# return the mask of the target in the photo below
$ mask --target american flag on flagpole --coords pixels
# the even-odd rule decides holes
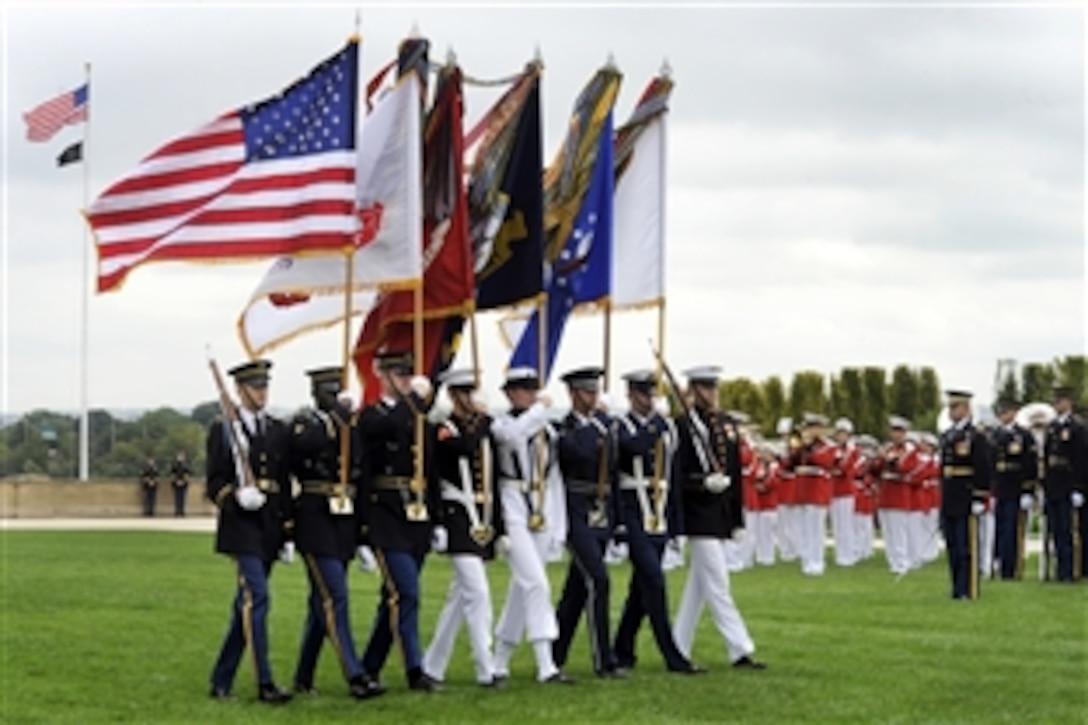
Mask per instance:
[[[98,292],[116,290],[134,267],[150,261],[207,261],[246,260],[261,257],[342,250],[354,243],[359,227],[355,200],[357,67],[358,45],[355,40],[279,95],[231,112],[161,147],[93,202],[86,215],[96,237],[99,257]]]
[[[87,120],[89,93],[89,85],[85,84],[72,91],[66,92],[50,100],[23,114],[27,127],[27,139],[32,142],[44,142],[49,140],[66,125],[76,124]]]

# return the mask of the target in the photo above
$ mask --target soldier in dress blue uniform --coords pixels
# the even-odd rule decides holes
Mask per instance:
[[[271,362],[259,360],[239,365],[227,371],[234,379],[241,404],[238,408],[239,425],[233,427],[221,418],[215,420],[208,430],[206,464],[207,496],[218,508],[216,551],[231,556],[237,567],[237,593],[234,601],[232,620],[211,675],[211,697],[219,699],[229,699],[235,674],[246,647],[251,649],[256,667],[259,701],[284,704],[292,695],[275,684],[269,662],[266,620],[269,604],[268,578],[277,553],[290,539],[292,518],[286,454],[288,430],[284,423],[264,413]],[[235,459],[230,436],[235,434],[238,450],[246,457],[245,462]],[[247,477],[241,469],[248,463],[254,485],[244,485]]]
[[[709,607],[715,625],[724,640],[733,666],[740,669],[763,670],[767,665],[754,659],[755,646],[731,594],[724,544],[743,525],[740,493],[742,474],[739,453],[739,434],[734,421],[718,410],[718,387],[721,371],[718,366],[702,366],[687,371],[693,405],[691,414],[682,415],[677,421],[678,449],[674,462],[674,481],[682,487],[683,515],[683,533],[687,536],[691,553],[691,566],[674,624],[674,639],[682,654],[690,658],[696,628],[704,605]]]
[[[188,464],[185,450],[183,449],[177,452],[174,460],[171,465],[171,472],[174,496],[175,512],[175,517],[184,517],[186,500],[189,483],[189,476],[192,472]]]
[[[1084,425],[1073,413],[1072,388],[1057,385],[1054,389],[1054,405],[1057,415],[1048,426],[1045,438],[1046,475],[1045,480],[1046,515],[1057,558],[1057,581],[1070,582],[1088,574],[1088,553],[1084,548],[1088,540],[1088,521],[1084,509],[1086,486],[1088,482],[1088,441]]]
[[[609,600],[610,584],[603,554],[611,538],[624,536],[617,509],[618,478],[615,422],[598,408],[599,382],[604,370],[597,367],[584,367],[567,372],[561,379],[568,387],[572,408],[559,427],[558,458],[565,489],[568,521],[567,543],[572,559],[562,594],[556,609],[559,633],[553,647],[554,663],[562,669],[567,659],[571,643],[584,608],[590,635],[594,672],[601,677],[623,676],[612,652],[609,631]]]
[[[496,474],[495,444],[491,432],[492,418],[479,408],[473,397],[477,386],[475,369],[450,370],[440,378],[453,405],[451,415],[434,429],[432,477],[436,479],[441,493],[441,518],[449,540],[445,551],[453,567],[454,575],[431,642],[423,657],[424,672],[439,682],[443,680],[462,622],[468,631],[477,683],[485,687],[502,686],[502,678],[496,678],[492,654],[492,600],[484,562],[494,559],[496,542],[504,533]]]
[[[440,526],[441,508],[435,485],[428,485],[427,449],[422,451],[424,471],[417,470],[417,453],[429,432],[420,437],[418,426],[430,407],[430,382],[424,377],[412,377],[413,362],[410,354],[399,352],[382,352],[376,359],[382,387],[381,401],[364,409],[359,425],[364,447],[365,536],[375,555],[383,578],[383,595],[362,660],[362,666],[368,677],[377,679],[395,639],[400,645],[410,689],[427,692],[437,691],[441,686],[423,671],[418,625],[419,603],[419,579],[425,555],[431,546],[441,550],[448,544],[446,529]]]
[[[310,586],[308,608],[294,681],[296,692],[314,694],[314,673],[325,637],[329,638],[352,697],[363,699],[382,694],[383,690],[377,683],[366,677],[357,659],[350,618],[347,568],[360,537],[360,507],[359,486],[362,473],[361,447],[357,441],[354,414],[337,398],[341,391],[344,371],[342,367],[324,367],[308,371],[314,407],[296,417],[291,426],[290,446],[292,471],[299,484],[300,492],[295,509],[295,537],[307,569]],[[346,471],[340,470],[344,445],[348,448]]]
[[[674,641],[667,607],[666,584],[662,568],[662,559],[668,538],[682,529],[679,519],[682,505],[678,487],[671,485],[671,463],[677,440],[675,426],[667,417],[668,408],[663,400],[655,401],[656,377],[652,371],[642,370],[625,374],[630,411],[618,419],[619,506],[621,521],[626,528],[629,557],[633,570],[613,648],[620,668],[631,669],[636,664],[635,642],[643,618],[648,617],[659,649],[669,670],[688,674],[704,672],[703,668],[693,664],[680,652]]]
[[[1037,450],[1034,435],[1016,423],[1017,405],[1011,399],[1003,398],[997,402],[996,409],[1000,423],[993,433],[994,470],[993,477],[996,502],[996,524],[997,554],[1000,561],[1000,572],[1003,579],[1021,578],[1026,517],[1034,503],[1037,483]]]
[[[942,467],[942,515],[952,586],[952,599],[975,599],[979,597],[979,518],[985,511],[985,502],[989,495],[991,466],[988,440],[972,424],[970,414],[971,392],[951,390],[946,392],[952,426],[941,435],[940,452]]]

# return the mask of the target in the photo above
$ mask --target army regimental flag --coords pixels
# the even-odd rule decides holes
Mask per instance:
[[[458,66],[450,65],[441,70],[436,84],[434,105],[428,115],[424,133],[423,168],[423,303],[424,347],[422,360],[416,362],[421,373],[434,377],[449,365],[456,353],[464,317],[472,309],[475,285],[468,233],[468,217],[463,172],[462,75]],[[398,290],[381,296],[366,318],[353,355],[358,374],[363,384],[364,403],[374,403],[381,393],[372,362],[381,351],[413,351],[416,294],[414,290]]]
[[[543,282],[543,191],[540,109],[540,65],[532,62],[519,80],[496,105],[475,157],[469,178],[468,204],[476,281],[476,309],[487,310],[516,305],[533,299],[541,293]]]
[[[582,198],[580,207],[564,243],[547,267],[546,346],[543,359],[544,379],[549,378],[567,320],[576,306],[601,301],[609,295],[612,259],[613,189],[614,177],[611,111],[609,111],[599,133],[597,151],[589,186]],[[510,361],[510,367],[524,366],[539,367],[541,360],[541,322],[538,309],[530,316]]]

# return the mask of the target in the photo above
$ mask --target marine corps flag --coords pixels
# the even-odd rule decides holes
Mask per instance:
[[[469,178],[468,199],[477,288],[475,305],[479,311],[515,305],[535,298],[543,288],[543,213],[542,162],[539,89],[540,81],[540,63],[530,64],[521,78],[497,103],[475,157]]]
[[[424,134],[423,205],[423,256],[424,262],[422,315],[425,322],[422,370],[433,377],[448,365],[455,354],[464,317],[473,307],[475,281],[468,237],[468,218],[463,173],[462,76],[458,66],[446,66],[440,73],[436,83],[435,100],[426,122]],[[415,290],[400,290],[382,295],[367,317],[354,351],[356,368],[364,387],[364,405],[377,401],[380,390],[372,365],[375,355],[382,350],[412,350],[414,346]]]

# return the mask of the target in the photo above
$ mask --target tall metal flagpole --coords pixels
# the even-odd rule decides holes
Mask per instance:
[[[657,305],[658,317],[658,349],[661,354],[658,360],[657,370],[658,392],[664,395],[663,367],[666,351],[665,343],[666,325],[665,273],[666,197],[667,143],[667,111],[659,117],[661,125],[659,163],[659,207],[660,251],[660,298]],[[671,65],[664,59],[659,74],[662,79],[671,80]],[[682,391],[675,391],[675,395],[680,395]]]
[[[609,393],[609,380],[611,372],[611,345],[612,307],[610,299],[604,300],[604,345],[603,368],[604,372],[603,379],[603,393]]]
[[[89,248],[91,243],[88,224],[82,224],[83,252],[81,302],[80,397],[79,459],[79,481],[86,482],[89,478],[89,423],[88,400],[88,340],[89,300]],[[90,130],[91,110],[90,95],[91,63],[85,62],[85,71],[88,96],[86,104],[87,114],[83,129],[82,152],[83,180],[83,209],[89,206],[89,190]]]

